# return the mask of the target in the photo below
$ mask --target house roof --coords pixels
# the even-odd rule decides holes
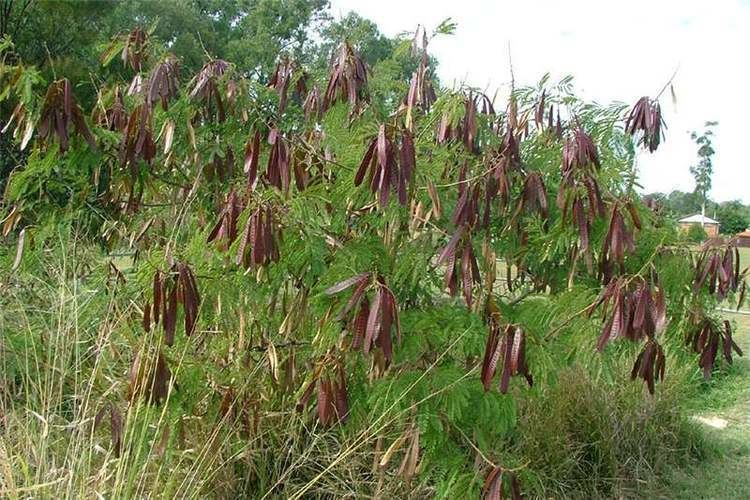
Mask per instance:
[[[681,219],[677,222],[684,223],[693,223],[714,224],[719,224],[719,222],[715,220],[701,214],[695,214]]]
[[[736,236],[745,237],[750,237],[750,229],[747,229],[744,231],[736,234]]]

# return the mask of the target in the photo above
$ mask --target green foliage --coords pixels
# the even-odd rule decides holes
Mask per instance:
[[[688,242],[695,243],[700,243],[706,240],[708,236],[704,228],[698,224],[692,224],[685,233],[685,237]]]
[[[743,231],[750,226],[750,208],[738,200],[725,202],[720,204],[716,213],[716,217],[720,224],[720,230],[722,234],[733,235]]]

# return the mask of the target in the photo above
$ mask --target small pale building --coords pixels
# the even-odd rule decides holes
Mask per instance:
[[[743,247],[750,247],[750,229],[746,229],[746,230],[735,235],[735,239],[738,246]]]
[[[719,236],[719,222],[704,215],[700,214],[696,214],[680,219],[678,222],[679,228],[683,231],[688,231],[693,226],[702,226],[709,238],[713,238]]]

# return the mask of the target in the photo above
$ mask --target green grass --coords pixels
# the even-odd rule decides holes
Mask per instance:
[[[674,471],[668,475],[664,490],[659,496],[670,498],[710,499],[715,498],[750,498],[750,482],[747,475],[750,469],[750,385],[750,360],[746,356],[736,360],[733,366],[706,383],[692,402],[695,416],[727,424],[723,429],[700,423],[714,452],[704,460],[687,468]],[[738,325],[737,341],[745,353],[750,352],[750,315],[727,314],[728,318]]]
[[[750,351],[750,314],[729,314],[725,316],[737,325],[736,339],[746,355],[736,359],[731,367],[715,374],[710,381],[703,383],[688,407],[702,428],[711,452],[705,459],[688,467],[671,471],[666,477],[663,486],[652,496],[664,498],[711,499],[750,498],[750,482],[747,477],[750,470],[750,361],[747,356]],[[707,422],[726,426],[722,428],[714,427]]]

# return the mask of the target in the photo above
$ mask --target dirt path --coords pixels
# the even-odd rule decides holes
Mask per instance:
[[[717,453],[696,465],[683,470],[675,471],[669,479],[669,498],[712,499],[750,499],[750,315],[736,315],[728,314],[727,318],[737,323],[736,340],[744,352],[744,356],[735,360],[734,364],[727,372],[712,382],[712,387],[705,393],[705,405],[701,397],[701,409],[694,417],[705,427],[707,440],[717,448]]]

